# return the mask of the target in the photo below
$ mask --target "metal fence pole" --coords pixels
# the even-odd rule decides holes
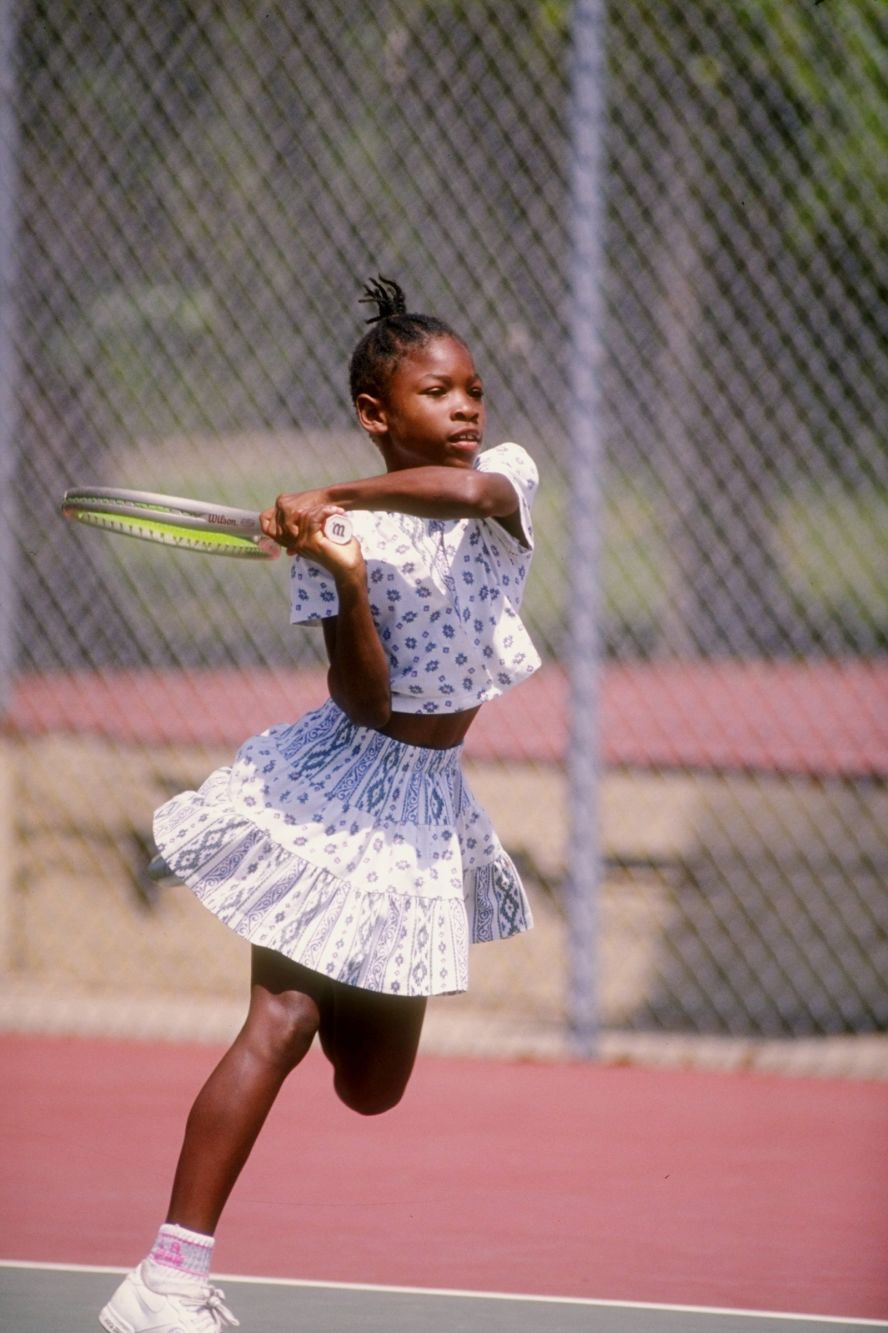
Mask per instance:
[[[13,54],[15,27],[13,0],[0,0],[0,720],[6,715],[10,703],[16,648],[16,540],[13,499],[16,407],[14,318],[16,132],[17,124]],[[13,787],[14,743],[0,735],[0,968],[6,964],[10,955],[14,861],[14,838]]]
[[[570,604],[570,653],[569,660],[571,723],[568,762],[570,826],[568,879],[569,893],[569,1023],[576,1054],[589,1058],[596,1054],[599,1023],[599,901],[601,852],[599,842],[599,679],[600,489],[601,457],[599,392],[601,347],[603,50],[604,0],[577,0],[573,22],[574,55],[571,119],[572,168],[571,181],[571,229],[573,296],[571,318],[571,507],[569,552]]]
[[[256,584],[278,576],[74,531],[55,515],[60,488],[98,479],[258,506],[281,489],[339,481],[375,464],[353,423],[342,373],[361,324],[358,283],[376,270],[402,277],[418,307],[456,318],[486,370],[493,440],[512,430],[539,463],[538,544],[522,615],[545,661],[538,694],[508,696],[490,750],[473,767],[501,837],[536,879],[538,928],[518,947],[483,953],[469,1003],[490,1016],[481,1044],[509,1025],[510,1050],[534,1052],[569,1018],[578,1052],[594,1054],[597,1034],[678,1032],[754,1039],[888,1030],[888,753],[879,721],[888,714],[888,496],[882,282],[888,223],[880,194],[884,89],[874,52],[888,49],[885,2],[748,4],[651,5],[644,0],[417,4],[412,0],[244,5],[127,0],[101,5],[0,3],[0,507],[14,475],[17,599],[12,601],[13,532],[0,521],[0,693],[15,663],[16,945],[21,981],[66,1001],[75,971],[86,993],[142,985],[161,992],[237,995],[237,970],[215,935],[189,934],[189,967],[165,943],[182,897],[161,895],[147,915],[140,886],[146,816],[167,782],[201,780],[218,752],[196,755],[203,734],[236,746],[290,675],[324,670],[318,635],[293,632],[281,596]],[[574,707],[569,800],[549,781],[539,802],[525,784],[548,779],[567,673]],[[159,692],[156,708],[123,703],[136,671]],[[158,754],[155,718],[169,727],[188,774]],[[560,894],[570,862],[570,953]],[[282,700],[267,720],[293,715],[289,683]],[[221,708],[208,687],[234,680]],[[600,661],[608,708],[599,725]]]
[[[15,26],[12,0],[0,0],[0,717],[8,708],[15,657],[15,565],[16,557],[14,511],[12,498],[15,464],[15,420],[16,416],[14,314],[15,219],[16,193],[15,187],[17,126],[13,53]]]

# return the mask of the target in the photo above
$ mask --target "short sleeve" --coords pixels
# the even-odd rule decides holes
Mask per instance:
[[[338,597],[333,579],[322,567],[297,555],[292,560],[290,572],[290,623],[295,624],[318,621],[336,616],[338,612]]]
[[[533,550],[533,531],[531,510],[539,482],[538,470],[532,458],[522,446],[507,441],[481,454],[476,465],[479,471],[496,473],[506,476],[512,484],[518,498],[520,521],[524,547],[528,550]]]

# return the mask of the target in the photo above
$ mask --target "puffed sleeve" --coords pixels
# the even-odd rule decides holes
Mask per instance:
[[[539,482],[538,470],[532,458],[522,446],[512,442],[506,442],[483,452],[478,459],[477,466],[480,471],[497,473],[506,476],[512,484],[518,498],[521,530],[523,535],[522,546],[527,550],[533,550],[533,532],[531,509]]]
[[[330,574],[320,566],[299,556],[292,558],[290,573],[290,624],[317,622],[338,615],[338,598],[334,581]]]

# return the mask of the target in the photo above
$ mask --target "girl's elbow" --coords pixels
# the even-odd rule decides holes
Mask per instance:
[[[383,728],[390,720],[392,712],[390,702],[386,700],[377,702],[362,701],[360,705],[354,705],[349,709],[345,709],[348,717],[355,725],[376,730]]]
[[[487,518],[492,516],[494,501],[485,475],[473,472],[464,479],[466,505],[472,517],[481,518]]]
[[[355,726],[379,729],[387,724],[391,717],[391,697],[388,691],[374,695],[364,695],[357,697],[352,693],[337,688],[335,682],[328,678],[331,698]]]
[[[515,501],[511,489],[504,491],[499,478],[494,475],[475,472],[468,479],[470,505],[475,516],[482,519],[498,518],[514,507]]]

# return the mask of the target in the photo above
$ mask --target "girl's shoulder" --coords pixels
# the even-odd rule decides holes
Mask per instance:
[[[525,447],[515,442],[507,441],[486,450],[479,455],[475,465],[480,471],[502,473],[511,477],[524,487],[529,486],[535,489],[539,480],[539,473],[536,463]]]
[[[533,549],[534,541],[532,509],[539,483],[539,473],[534,460],[524,447],[514,442],[505,442],[480,454],[476,464],[480,471],[495,473],[506,476],[511,483],[517,495],[521,537],[512,536],[500,525],[499,532],[506,551],[514,557],[524,558]]]

